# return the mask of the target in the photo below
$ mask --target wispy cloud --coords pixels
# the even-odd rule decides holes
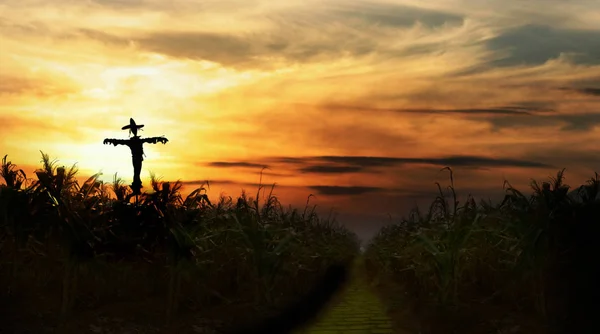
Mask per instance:
[[[313,157],[278,157],[265,159],[265,161],[270,161],[279,162],[281,168],[281,164],[289,166],[284,169],[295,168],[304,173],[327,174],[338,174],[366,172],[368,168],[383,167],[392,167],[401,165],[420,164],[433,165],[443,167],[511,167],[534,168],[556,168],[556,167],[542,162],[517,159],[503,158],[494,158],[482,156],[456,156],[423,158],[395,157],[346,156],[315,156]],[[211,162],[207,164],[211,166],[228,167],[260,167],[264,165],[240,161],[233,161],[231,162]]]
[[[239,167],[246,168],[263,168],[268,167],[267,165],[263,165],[255,163],[247,162],[225,162],[218,161],[214,162],[211,162],[206,165],[208,165],[213,167],[228,168],[235,168]]]
[[[445,25],[461,25],[466,17],[453,12],[449,12],[397,3],[373,2],[365,2],[345,3],[343,4],[339,3],[325,7],[330,8],[332,13],[339,16],[360,21],[368,24],[385,26],[395,28],[409,28],[418,23],[430,27],[441,27]]]
[[[530,108],[517,106],[509,107],[466,109],[393,109],[373,108],[354,106],[327,105],[323,107],[332,110],[351,110],[355,111],[376,112],[380,111],[404,113],[433,114],[457,114],[472,115],[476,114],[499,115],[528,115],[532,112],[537,111],[536,109],[529,107]]]
[[[103,170],[108,180],[114,172],[130,177],[130,151],[102,145],[102,138],[127,136],[120,128],[131,117],[146,125],[144,135],[167,135],[168,145],[147,145],[144,174],[151,170],[168,179],[182,179],[191,188],[198,179],[216,180],[210,191],[238,192],[240,187],[256,188],[258,182],[278,184],[278,194],[293,203],[304,204],[307,194],[317,194],[319,204],[374,218],[388,212],[400,212],[435,193],[434,180],[446,181],[439,171],[443,166],[453,166],[461,189],[483,196],[500,191],[503,179],[526,186],[531,177],[544,177],[563,166],[574,183],[583,181],[598,164],[596,157],[600,126],[600,2],[537,0],[522,2],[463,0],[377,0],[341,1],[295,0],[276,2],[268,0],[186,1],[135,0],[83,1],[6,0],[0,3],[0,99],[0,145],[14,162],[35,166],[41,149],[66,162],[77,162],[89,172]]]
[[[600,31],[584,29],[558,29],[550,26],[536,25],[526,25],[509,30],[498,36],[487,41],[487,47],[493,50],[504,52],[505,56],[492,62],[492,65],[499,66],[532,65],[541,65],[552,59],[556,59],[563,54],[568,54],[572,62],[579,64],[596,65],[600,64]]]
[[[586,87],[582,88],[562,88],[568,90],[572,90],[585,95],[596,96],[600,96],[600,88],[592,87]],[[600,82],[600,78],[598,81]]]
[[[509,127],[522,128],[549,127],[554,127],[558,126],[562,131],[589,131],[600,125],[600,108],[596,113],[580,113],[557,115],[529,115],[526,117],[515,118],[515,117],[500,117],[484,120],[494,125],[496,129]]]
[[[350,186],[311,186],[308,188],[316,191],[320,194],[336,196],[339,195],[360,195],[374,192],[378,192],[384,189],[380,188],[372,187]]]
[[[300,171],[304,173],[330,174],[354,173],[359,172],[364,170],[364,166],[346,166],[324,165],[313,165],[300,168]]]
[[[5,99],[13,97],[17,98],[24,95],[28,95],[42,98],[59,97],[63,97],[77,92],[77,88],[66,78],[56,79],[53,80],[45,77],[31,77],[11,75],[2,75],[0,71],[0,95]]]

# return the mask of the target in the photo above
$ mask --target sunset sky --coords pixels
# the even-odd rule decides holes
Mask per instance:
[[[600,0],[430,0],[300,0],[173,1],[155,0],[0,0],[0,153],[30,174],[39,166],[40,150],[68,165],[77,162],[83,177],[101,171],[108,182],[116,171],[130,183],[133,174],[129,149],[102,144],[103,138],[127,138],[127,132],[119,129],[132,118],[145,126],[142,136],[167,136],[169,144],[146,145],[142,176],[146,186],[150,170],[168,180],[182,179],[190,188],[209,179],[211,196],[239,194],[242,187],[254,194],[262,166],[267,166],[262,182],[278,184],[275,192],[285,204],[303,205],[309,193],[325,212],[335,206],[341,222],[367,237],[392,218],[404,215],[414,204],[429,204],[436,192],[435,180],[448,184],[448,175],[439,169],[451,165],[459,193],[494,198],[501,196],[504,178],[525,191],[530,178],[544,180],[565,166],[568,185],[578,186],[600,169]]]

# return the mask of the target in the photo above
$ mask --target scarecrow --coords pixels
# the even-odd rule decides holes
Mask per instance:
[[[130,117],[130,124],[122,127],[122,130],[129,130],[129,134],[134,136],[126,140],[120,139],[105,139],[103,144],[113,144],[114,146],[121,145],[126,145],[130,148],[132,155],[132,160],[134,171],[134,176],[131,188],[133,191],[133,195],[140,195],[141,193],[142,184],[140,176],[144,154],[143,149],[143,144],[146,143],[156,144],[158,141],[164,144],[169,141],[166,137],[161,137],[142,138],[136,134],[138,130],[144,127],[144,125],[137,125],[134,120]]]

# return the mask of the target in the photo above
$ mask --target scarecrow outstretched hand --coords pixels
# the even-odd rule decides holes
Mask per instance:
[[[105,139],[103,142],[103,144],[114,144],[112,145],[116,146],[120,144],[124,145],[126,144],[126,140],[114,139]]]
[[[168,141],[168,139],[164,137],[160,136],[162,137],[158,137],[146,138],[142,140],[146,143],[150,143],[155,144],[158,142],[163,143],[161,144],[166,144]]]

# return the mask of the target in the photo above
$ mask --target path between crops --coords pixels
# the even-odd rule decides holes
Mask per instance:
[[[387,314],[385,305],[372,291],[363,275],[363,264],[362,259],[358,259],[355,264],[352,273],[352,277],[347,288],[343,292],[338,302],[333,304],[314,325],[304,330],[295,332],[297,334],[332,334],[353,333],[378,334],[393,333],[391,320]]]

